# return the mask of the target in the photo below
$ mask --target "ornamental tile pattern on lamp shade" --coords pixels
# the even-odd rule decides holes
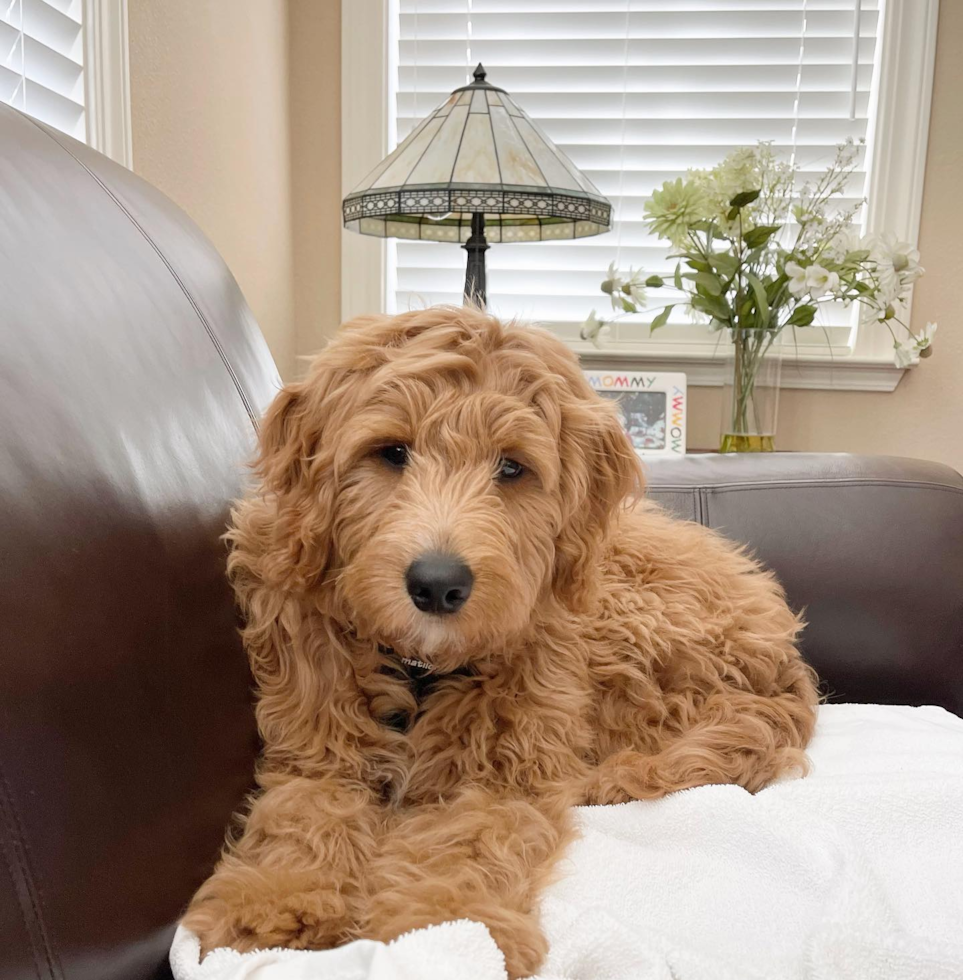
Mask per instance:
[[[455,91],[346,197],[342,206],[345,226],[362,234],[440,241],[465,241],[470,235],[471,213],[484,213],[487,240],[518,242],[588,237],[611,230],[612,204],[504,91],[488,84],[482,74],[475,83]]]

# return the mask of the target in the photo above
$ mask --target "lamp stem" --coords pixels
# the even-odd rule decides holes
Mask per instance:
[[[464,293],[464,305],[476,305],[484,311],[487,307],[487,295],[485,253],[489,247],[485,235],[485,213],[472,212],[471,235],[462,247],[468,252]]]

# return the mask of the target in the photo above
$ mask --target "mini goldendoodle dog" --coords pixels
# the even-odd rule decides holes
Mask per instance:
[[[244,636],[258,690],[257,716],[264,745],[256,796],[211,878],[200,888],[183,920],[208,950],[217,946],[327,948],[360,937],[388,940],[416,927],[463,917],[486,923],[503,952],[512,977],[537,970],[547,949],[538,922],[538,898],[572,832],[571,805],[640,800],[707,783],[735,783],[755,792],[786,771],[803,769],[817,700],[814,677],[793,646],[800,625],[775,581],[735,547],[703,527],[674,520],[638,497],[642,473],[613,406],[590,390],[571,351],[548,334],[466,309],[438,308],[352,321],[315,361],[307,379],[284,388],[262,424],[258,489],[236,506],[229,569],[247,621]]]

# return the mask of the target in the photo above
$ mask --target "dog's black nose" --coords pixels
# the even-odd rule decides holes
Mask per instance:
[[[466,564],[454,556],[442,554],[427,554],[415,560],[406,571],[406,583],[408,592],[415,606],[422,612],[442,615],[454,613],[464,605],[472,590],[473,574]]]

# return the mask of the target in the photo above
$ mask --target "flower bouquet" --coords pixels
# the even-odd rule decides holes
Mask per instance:
[[[666,324],[675,305],[687,308],[691,316],[716,331],[727,331],[733,343],[731,402],[722,437],[722,451],[773,449],[774,413],[762,410],[756,390],[767,358],[785,329],[812,327],[821,303],[858,304],[892,334],[896,364],[904,367],[930,354],[935,323],[914,334],[903,316],[911,285],[923,274],[917,249],[887,233],[860,237],[853,221],[864,201],[835,207],[857,165],[858,147],[850,141],[838,147],[834,160],[816,182],[796,188],[796,166],[777,158],[768,142],[735,151],[712,170],[690,170],[685,178],[665,182],[644,207],[649,230],[670,243],[677,264],[670,280],[631,269],[624,275],[612,264],[601,286],[619,317],[645,311],[647,290],[673,285],[683,297],[660,307],[650,326],[653,331]],[[582,337],[601,347],[609,325],[593,311],[582,328]]]

